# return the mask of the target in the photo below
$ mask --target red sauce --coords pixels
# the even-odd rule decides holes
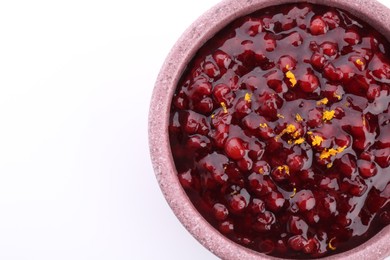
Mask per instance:
[[[310,4],[291,4],[267,8],[236,20],[208,41],[195,56],[182,76],[172,101],[169,130],[172,152],[180,181],[192,202],[206,220],[228,238],[248,248],[274,256],[286,258],[322,257],[348,250],[365,242],[390,222],[390,117],[389,113],[390,87],[389,42],[372,27],[343,10]]]

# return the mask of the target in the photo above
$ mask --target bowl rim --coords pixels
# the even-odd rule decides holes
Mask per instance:
[[[329,0],[325,3],[320,0],[248,0],[244,1],[236,0],[223,0],[198,18],[182,35],[170,51],[161,69],[156,81],[150,105],[148,123],[150,155],[156,178],[163,194],[170,207],[183,225],[200,243],[217,256],[223,259],[282,259],[263,254],[237,244],[220,233],[205,220],[195,208],[182,187],[177,177],[177,173],[173,160],[169,141],[168,128],[171,101],[179,80],[184,70],[199,48],[216,33],[232,21],[239,17],[270,6],[288,3],[306,2],[336,7],[346,10],[374,27],[390,41],[390,9],[375,0]],[[323,258],[324,259],[383,259],[390,254],[390,248],[387,243],[390,239],[390,226],[387,226],[372,238],[359,246],[348,251]]]

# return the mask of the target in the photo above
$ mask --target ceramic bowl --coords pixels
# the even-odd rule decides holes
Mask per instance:
[[[225,259],[278,259],[252,250],[239,245],[225,237],[210,225],[199,213],[188,198],[179,181],[171,153],[168,132],[168,122],[172,97],[183,71],[198,49],[218,31],[237,18],[266,7],[280,4],[298,2],[297,0],[224,0],[197,19],[184,33],[174,46],[165,61],[157,78],[151,102],[149,117],[149,139],[150,151],[155,174],[165,198],[177,217],[189,232],[203,245],[220,258]],[[390,10],[375,0],[329,0],[325,1],[315,0],[308,0],[308,2],[337,7],[348,11],[362,20],[367,22],[390,40]],[[369,241],[349,251],[327,257],[322,259],[383,259],[390,254],[390,226],[387,226]]]

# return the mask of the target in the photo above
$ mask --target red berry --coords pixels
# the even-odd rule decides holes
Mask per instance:
[[[299,83],[300,88],[305,92],[311,93],[318,89],[319,85],[319,81],[317,77],[313,74],[309,72],[305,74],[300,78]]]
[[[376,167],[375,163],[368,161],[362,160],[358,160],[358,167],[360,175],[364,178],[369,178],[376,175],[378,171],[377,167]]]
[[[301,251],[305,245],[307,241],[306,240],[304,237],[300,235],[298,235],[291,237],[288,241],[289,247],[295,251]]]
[[[337,43],[327,41],[327,42],[322,43],[320,47],[322,50],[323,54],[327,55],[329,57],[335,57],[338,53],[338,47]]]
[[[309,228],[308,224],[301,218],[297,216],[291,216],[288,223],[288,231],[295,235],[307,235],[307,232]]]
[[[223,222],[219,225],[219,231],[220,229],[221,233],[226,234],[232,233],[234,230],[234,224],[231,220],[227,220]]]
[[[302,190],[297,193],[294,198],[295,199],[298,206],[301,211],[308,211],[312,209],[316,205],[316,201],[314,197],[312,192],[309,190]]]
[[[275,191],[268,194],[265,200],[266,205],[269,210],[273,212],[277,212],[277,211],[281,210],[285,202],[285,200],[283,196],[280,192]]]
[[[220,75],[220,71],[219,69],[214,63],[210,62],[206,62],[203,67],[204,67],[204,70],[207,75],[212,78],[216,77]]]
[[[333,11],[328,11],[323,16],[322,15],[323,19],[329,27],[331,29],[333,29],[339,26],[340,22],[341,22],[339,16]]]
[[[313,35],[319,35],[324,34],[328,31],[328,27],[327,25],[321,17],[316,17],[311,21],[310,26],[310,30]]]
[[[224,205],[220,203],[216,203],[213,207],[213,209],[214,217],[218,220],[225,220],[227,217],[229,213],[228,210],[225,205]]]
[[[316,53],[313,54],[310,60],[311,63],[313,67],[314,68],[318,70],[323,68],[325,64],[325,57],[321,54],[316,52]]]
[[[227,156],[235,160],[239,160],[243,158],[245,154],[245,149],[243,141],[239,138],[231,138],[226,142],[225,147],[225,152]]]
[[[229,202],[230,208],[231,208],[233,212],[239,212],[246,208],[247,204],[245,198],[240,194],[236,194],[231,197]]]
[[[348,30],[347,32],[346,30],[344,37],[344,41],[351,45],[355,45],[359,43],[361,38],[359,34],[354,30]]]
[[[286,71],[291,70],[295,69],[296,65],[296,60],[292,57],[288,55],[285,55],[280,57],[278,63],[280,70],[284,71],[282,72],[288,72]]]
[[[253,213],[257,214],[260,213],[264,213],[265,211],[265,203],[260,199],[256,199],[255,197],[251,203],[250,207]]]

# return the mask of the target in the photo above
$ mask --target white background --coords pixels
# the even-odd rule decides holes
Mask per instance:
[[[178,1],[174,0],[131,1],[103,0],[32,1],[0,0],[0,259],[95,259],[217,259],[199,244],[181,225],[170,210],[159,190],[150,162],[147,138],[147,116],[152,89],[160,67],[173,44],[185,29],[201,14],[219,1],[217,0]]]

